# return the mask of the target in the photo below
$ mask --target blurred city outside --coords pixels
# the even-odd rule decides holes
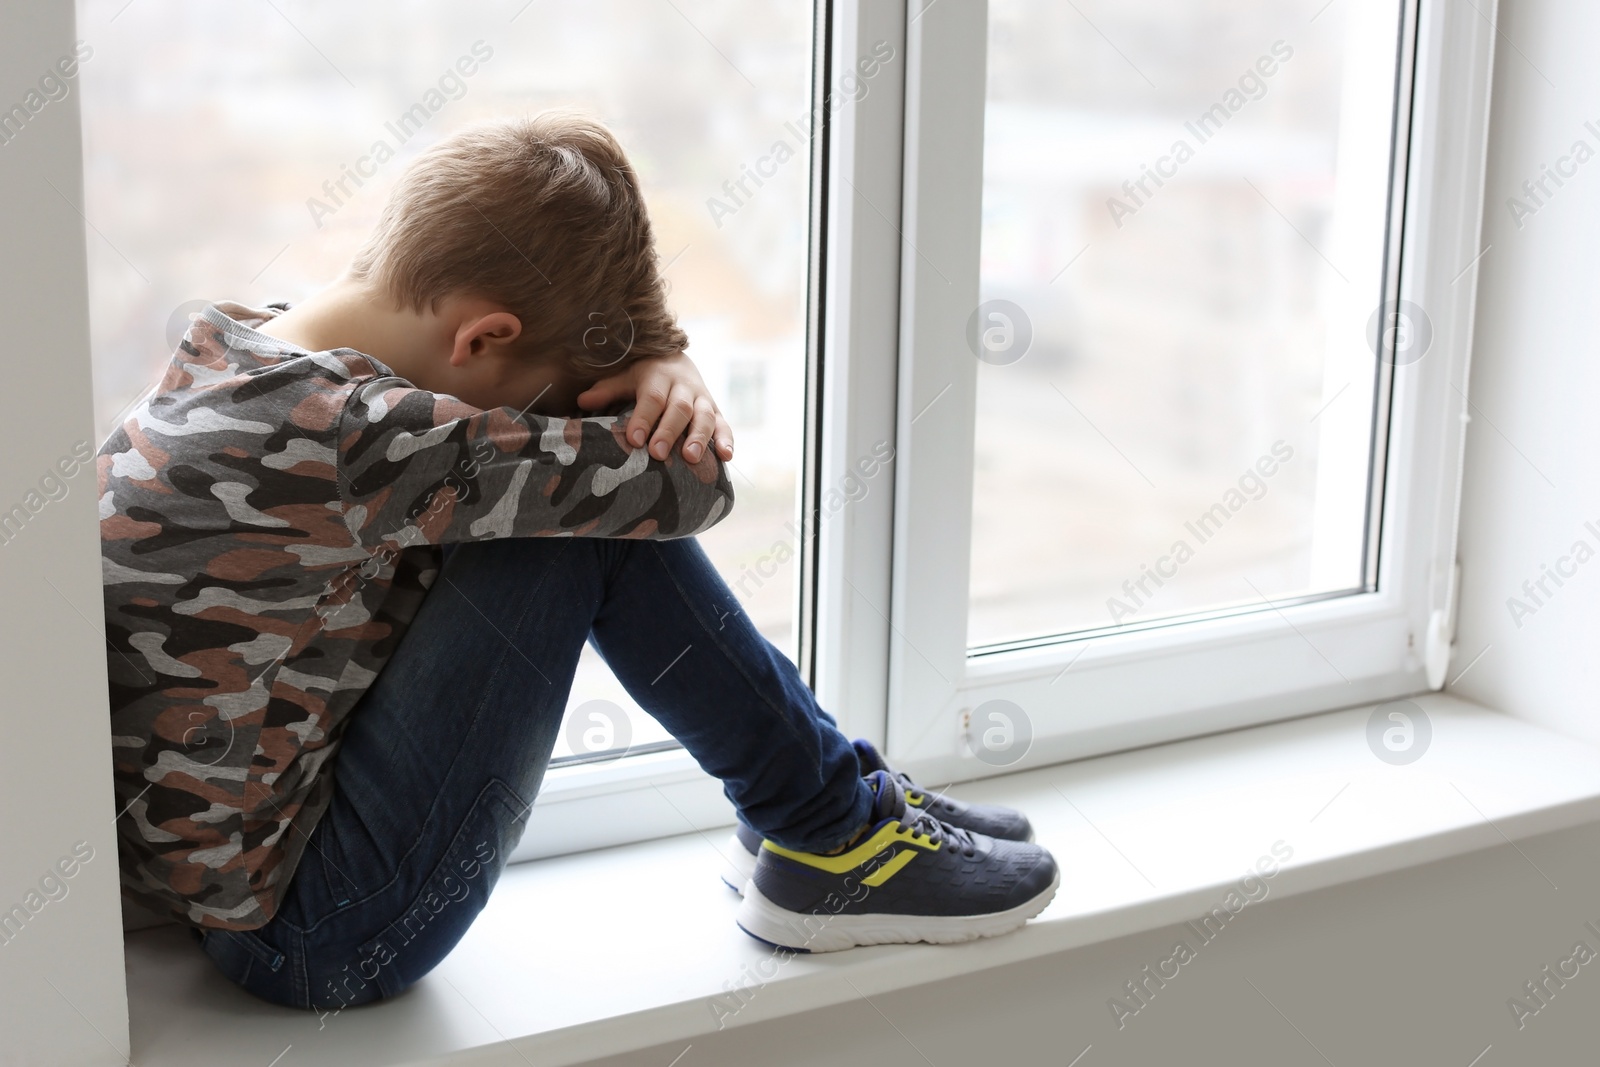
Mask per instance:
[[[101,439],[161,372],[175,338],[168,321],[186,302],[230,299],[249,304],[301,299],[338,274],[375,220],[390,186],[417,152],[474,120],[568,106],[585,108],[611,125],[628,149],[646,191],[674,308],[692,341],[690,351],[734,426],[736,509],[701,541],[730,582],[791,533],[802,426],[812,14],[809,4],[749,4],[726,0],[611,0],[573,4],[542,0],[314,4],[306,0],[249,2],[82,0],[79,33],[95,50],[81,70],[97,427]],[[769,579],[745,582],[742,606],[771,641],[793,656],[794,564]],[[592,650],[586,648],[568,708],[605,700],[625,708],[633,745],[666,739],[665,732],[632,702]],[[555,755],[583,751],[611,734],[586,722],[562,733]],[[763,163],[760,183],[745,175],[782,140],[793,155]],[[377,164],[373,147],[381,139],[395,156]]]
[[[979,367],[969,645],[978,646],[1360,585],[1374,366],[1364,329],[1379,300],[1398,7],[1392,0],[1080,0],[991,0],[980,299],[1012,301],[1033,337],[1024,357],[987,355]],[[1240,478],[1281,441],[1293,458],[1266,462],[1241,489]],[[984,317],[996,345],[1007,342],[1005,320]]]

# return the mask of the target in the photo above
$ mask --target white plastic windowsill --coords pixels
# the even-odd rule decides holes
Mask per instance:
[[[1268,883],[1270,898],[1318,889],[1600,819],[1600,750],[1451,697],[1416,697],[1432,721],[1432,745],[1415,764],[1394,767],[1375,758],[1366,743],[1367,709],[1337,712],[958,786],[957,796],[1015,804],[1031,814],[1039,838],[1063,862],[1064,882],[1049,909],[1017,934],[956,946],[887,946],[773,962],[772,952],[733,926],[737,898],[719,882],[727,834],[713,831],[517,865],[507,870],[488,907],[456,951],[430,976],[397,1000],[324,1018],[261,1004],[219,978],[183,931],[167,928],[131,934],[127,946],[134,1061],[142,1067],[272,1062],[291,1044],[293,1065],[572,1064],[749,1023],[1028,959],[1195,918],[1215,905],[1277,841],[1293,850],[1293,858]],[[735,981],[755,990],[735,1015],[727,991]]]

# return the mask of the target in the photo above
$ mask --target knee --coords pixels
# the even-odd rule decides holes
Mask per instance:
[[[441,576],[476,602],[501,596],[517,598],[533,587],[556,581],[571,584],[575,591],[593,582],[603,566],[593,546],[602,543],[595,539],[568,537],[515,537],[454,544],[444,556]]]
[[[446,561],[454,569],[483,566],[492,568],[510,566],[525,568],[532,562],[548,562],[572,551],[575,546],[584,539],[564,537],[509,537],[456,543],[447,546]]]

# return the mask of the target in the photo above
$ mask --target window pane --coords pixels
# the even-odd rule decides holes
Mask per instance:
[[[1382,292],[1399,9],[1395,0],[1348,0],[1320,10],[1297,0],[1081,0],[990,0],[980,307],[968,332],[979,358],[969,644],[979,646],[1362,586],[1376,360],[1365,336]]]
[[[319,4],[280,0],[274,5],[84,0],[79,22],[95,53],[82,67],[97,420],[103,437],[163,367],[192,301],[232,299],[249,304],[300,298],[338,274],[372,225],[396,176],[419,151],[471,121],[572,105],[594,112],[617,131],[642,177],[675,310],[691,339],[691,353],[735,424],[737,508],[702,541],[764,634],[785,650],[793,649],[794,564],[740,583],[793,522],[803,400],[808,168],[811,14],[808,4],[751,5],[729,0],[687,0],[645,5],[615,0],[582,3]],[[586,650],[571,705],[605,699],[624,709],[628,723],[608,731],[587,718],[558,742],[557,755],[630,732],[634,745],[664,740],[666,734],[629,700],[592,651]],[[757,184],[745,172],[781,141],[787,149]],[[394,154],[358,183],[346,176],[353,166],[371,172],[378,141]]]

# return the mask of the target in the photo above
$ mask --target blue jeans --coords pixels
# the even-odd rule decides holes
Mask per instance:
[[[846,842],[866,821],[872,800],[851,747],[786,658],[757,632],[695,540],[645,541],[563,538],[501,540],[447,547],[441,572],[396,652],[351,715],[332,767],[335,790],[272,921],[252,932],[205,930],[203,948],[228,978],[266,1000],[305,1009],[337,1009],[394,995],[420,979],[449,953],[481,910],[523,828],[558,734],[582,646],[588,638],[632,696],[715,778],[748,824],[782,846],[826,852]]]

